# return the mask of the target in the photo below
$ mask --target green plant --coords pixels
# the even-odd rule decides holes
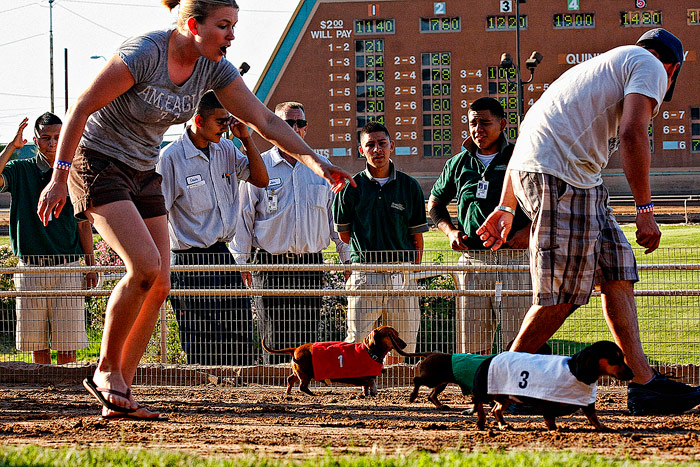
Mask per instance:
[[[340,341],[344,340],[346,333],[346,326],[347,308],[348,304],[347,297],[337,296],[324,296],[322,299],[321,320],[319,327],[319,331],[320,339],[324,341]],[[323,288],[329,290],[334,290],[343,289],[345,285],[345,279],[342,271],[324,271]],[[339,264],[338,256],[334,255],[334,256],[324,261]]]
[[[422,351],[429,351],[454,352],[456,300],[453,296],[449,298],[425,296],[420,298],[421,318],[421,323],[418,341],[418,348]],[[438,275],[418,281],[419,287],[428,290],[455,290],[455,284],[451,275]],[[444,253],[436,253],[431,262],[436,265],[444,263]]]
[[[5,353],[15,353],[15,331],[16,321],[15,306],[16,301],[15,298],[0,298],[0,352]],[[0,268],[5,268],[16,267],[18,262],[18,258],[14,256],[12,251],[9,245],[0,245]],[[12,274],[0,274],[0,290],[7,291],[11,291],[15,290]]]

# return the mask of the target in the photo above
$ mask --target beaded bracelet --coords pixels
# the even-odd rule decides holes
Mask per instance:
[[[636,206],[636,210],[638,214],[643,213],[650,213],[654,211],[654,206],[653,201],[649,203],[644,205],[638,205]]]
[[[64,161],[60,160],[55,160],[53,168],[68,171],[72,165],[71,162]]]

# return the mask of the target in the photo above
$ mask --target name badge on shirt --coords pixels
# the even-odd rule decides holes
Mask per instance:
[[[268,191],[267,194],[267,210],[269,213],[273,213],[277,211],[278,209],[278,195],[272,191]]]
[[[188,188],[192,188],[200,186],[205,185],[206,182],[200,174],[190,176],[186,177],[186,181],[187,185]]]
[[[476,198],[485,199],[487,196],[489,182],[484,180],[482,180],[478,182],[476,194]]]

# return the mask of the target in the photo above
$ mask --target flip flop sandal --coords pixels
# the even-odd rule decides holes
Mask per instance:
[[[103,392],[117,396],[129,400],[130,390],[125,393],[123,392],[107,388],[101,388],[96,386],[91,376],[83,380],[83,385],[89,393],[95,397],[101,405],[111,410],[125,414],[133,412],[137,409],[123,407],[115,404],[104,397],[102,393]]]
[[[164,421],[168,421],[169,417],[162,414],[154,417],[143,417],[136,415],[132,413],[117,413],[110,415],[102,415],[101,418],[103,420],[125,420],[148,421],[159,422]],[[138,410],[145,407],[139,404],[136,410]]]

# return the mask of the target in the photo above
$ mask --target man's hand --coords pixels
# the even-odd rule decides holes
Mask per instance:
[[[250,272],[246,271],[241,271],[241,274],[243,282],[247,288],[252,288],[252,275]]]
[[[28,123],[28,118],[24,118],[20,124],[17,132],[13,141],[8,144],[12,145],[16,149],[21,149],[27,142],[27,140],[23,138],[23,130],[27,127]]]
[[[466,243],[468,237],[465,233],[457,229],[453,229],[446,234],[450,243],[450,248],[454,250],[462,251],[464,250],[468,250]]]
[[[93,272],[89,272],[85,274],[85,282],[88,289],[91,289],[96,287],[98,282],[98,277],[97,273]]]
[[[242,139],[250,137],[250,132],[246,124],[238,120],[234,117],[230,117],[233,119],[229,125],[229,128],[231,132],[232,136],[242,140]]]
[[[638,213],[636,217],[636,224],[637,228],[636,235],[636,240],[639,245],[646,248],[645,254],[648,254],[657,249],[660,243],[661,233],[655,220],[653,212],[646,213]]]
[[[516,249],[527,249],[529,245],[529,226],[516,231],[512,234],[507,243],[511,248]]]
[[[480,237],[483,242],[484,247],[489,248],[495,251],[507,242],[507,238],[513,223],[514,215],[505,211],[495,210],[490,214],[476,232]]]

